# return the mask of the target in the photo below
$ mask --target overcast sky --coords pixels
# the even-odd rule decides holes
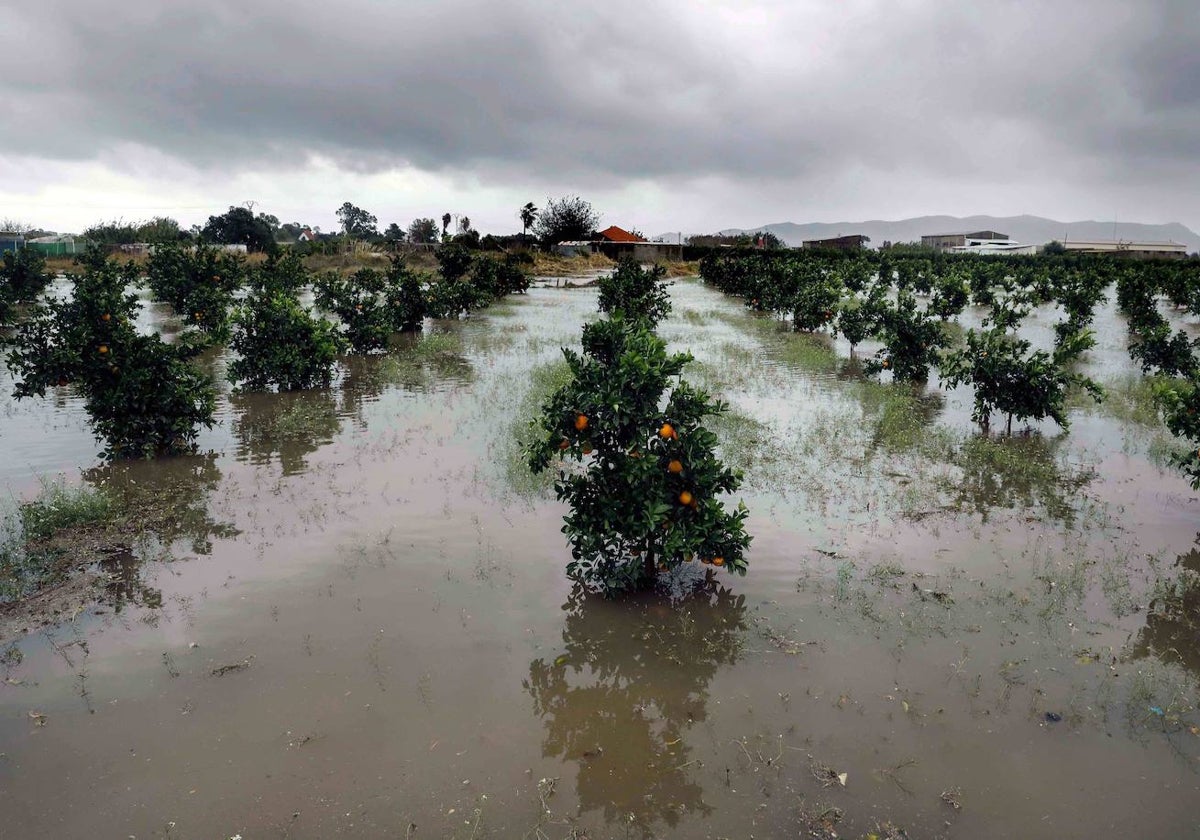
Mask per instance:
[[[1200,2],[1196,0],[706,0],[650,0],[574,3],[525,0],[149,0],[37,0],[3,13],[4,48],[0,54],[0,214],[58,230],[76,230],[100,219],[172,215],[187,226],[249,199],[278,218],[336,228],[334,210],[348,200],[378,215],[381,225],[449,212],[468,215],[485,233],[519,231],[518,206],[573,192],[592,201],[605,221],[655,234],[671,230],[698,232],[784,221],[848,221],[941,213],[1036,214],[1065,220],[1180,221],[1200,231]]]

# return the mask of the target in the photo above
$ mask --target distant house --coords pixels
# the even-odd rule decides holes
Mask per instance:
[[[860,250],[870,241],[868,236],[855,234],[823,239],[803,241],[802,245],[803,249],[830,249],[850,251]]]
[[[307,228],[302,230],[297,237],[297,242],[309,242],[317,240],[317,235],[310,229]]]
[[[617,243],[642,243],[647,241],[642,237],[614,225],[598,233],[597,238],[602,241]]]
[[[1179,243],[1171,242],[1140,242],[1124,240],[1083,240],[1071,241],[1062,242],[1064,248],[1068,253],[1091,254],[1104,254],[1140,258],[1185,258],[1187,254],[1187,246]]]
[[[922,246],[941,251],[946,251],[967,246],[969,240],[981,242],[1011,242],[1008,234],[992,231],[978,231],[974,232],[924,235],[920,238]]]

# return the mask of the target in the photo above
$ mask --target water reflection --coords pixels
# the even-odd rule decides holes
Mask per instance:
[[[543,755],[577,762],[576,786],[580,812],[600,811],[610,823],[636,827],[647,837],[654,835],[657,822],[674,827],[686,812],[710,813],[700,780],[705,771],[685,740],[693,724],[706,719],[709,683],[720,667],[735,663],[746,626],[744,597],[716,587],[676,604],[660,597],[615,602],[573,591],[567,603],[562,652],[549,661],[540,658],[531,663],[526,688],[545,727]]]
[[[1134,658],[1155,657],[1166,663],[1177,663],[1194,675],[1200,676],[1200,549],[1195,548],[1177,558],[1175,565],[1176,573],[1172,579],[1159,585],[1147,611],[1146,624],[1138,633],[1130,654]]]
[[[961,511],[977,514],[986,522],[992,509],[1040,509],[1051,519],[1070,525],[1074,519],[1079,491],[1096,477],[1096,472],[1088,467],[1070,464],[1059,452],[1066,438],[1065,434],[1052,437],[1034,434],[1026,436],[1002,437],[971,437],[956,451],[951,460],[961,473],[947,484],[953,498],[952,506]]]
[[[134,542],[110,546],[98,562],[99,570],[106,575],[105,599],[118,610],[127,604],[156,608],[161,605],[161,593],[143,582],[141,576],[146,560],[170,560],[180,550],[199,555],[211,555],[215,540],[235,538],[240,532],[233,524],[216,520],[210,510],[212,496],[223,477],[216,464],[216,455],[211,454],[143,461],[116,462],[86,470],[83,474],[84,481],[115,496],[125,508],[136,513]]]
[[[325,445],[331,443],[341,428],[341,418],[337,400],[333,391],[325,389],[286,393],[234,393],[230,395],[230,404],[234,414],[233,428],[237,443],[237,458],[255,465],[264,466],[278,461],[284,476],[296,475],[307,470],[307,457]]]

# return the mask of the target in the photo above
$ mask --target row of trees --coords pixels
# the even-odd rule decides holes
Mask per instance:
[[[297,390],[329,384],[341,352],[366,353],[386,351],[395,333],[420,331],[426,318],[452,318],[485,306],[498,296],[525,291],[528,281],[516,259],[500,260],[450,245],[439,250],[440,270],[437,275],[414,274],[397,257],[387,270],[366,269],[349,278],[313,274],[294,252],[272,253],[261,263],[251,264],[239,256],[207,248],[164,245],[152,255],[145,278],[155,299],[170,304],[184,325],[174,342],[136,328],[142,302],[130,288],[140,280],[134,264],[117,262],[96,245],[77,261],[77,269],[68,275],[71,296],[41,300],[26,292],[7,358],[18,398],[42,396],[50,389],[71,386],[82,396],[105,457],[144,457],[193,450],[201,428],[212,425],[216,403],[216,386],[196,362],[211,347],[226,346],[236,354],[228,369],[228,379],[240,390]],[[332,321],[301,302],[301,292],[313,287],[319,308],[337,317]],[[44,289],[50,278],[43,273],[21,287]],[[5,260],[5,289],[12,287],[12,274]]]
[[[1095,344],[1090,328],[1096,306],[1105,300],[1106,290],[1115,285],[1119,304],[1129,323],[1131,357],[1155,377],[1156,399],[1167,427],[1190,446],[1174,460],[1195,485],[1200,487],[1200,343],[1172,327],[1160,309],[1159,300],[1200,315],[1200,263],[1193,261],[1117,261],[1095,257],[1048,255],[1021,258],[907,254],[892,251],[851,255],[800,252],[772,255],[754,251],[712,255],[701,262],[704,280],[730,294],[744,298],[748,307],[789,319],[794,330],[842,335],[854,346],[870,338],[879,342],[881,348],[862,365],[867,374],[891,373],[898,381],[922,382],[936,368],[945,387],[970,386],[974,393],[974,418],[986,432],[996,412],[1006,417],[1009,432],[1014,420],[1049,418],[1066,428],[1066,398],[1075,389],[1101,400],[1101,387],[1077,371],[1077,362]],[[1023,319],[1042,305],[1054,305],[1060,312],[1052,350],[1037,350],[1018,333]],[[971,304],[988,308],[980,329],[967,329],[956,347],[948,326]]]

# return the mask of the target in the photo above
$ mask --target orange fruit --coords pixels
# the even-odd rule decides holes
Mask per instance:
[[[580,413],[575,419],[574,426],[577,431],[583,431],[587,429],[589,425],[589,420],[587,416]]]
[[[724,565],[724,561],[723,557],[716,557],[712,559],[712,564],[719,567]]]
[[[677,437],[677,433],[671,424],[665,422],[660,429],[659,432],[660,437],[664,439],[672,439]]]
[[[691,562],[693,559],[693,554],[689,552],[689,553],[685,554],[684,558],[685,562]]]
[[[709,558],[702,558],[701,561],[704,564],[711,564],[713,561]]]
[[[568,449],[570,445],[569,441],[565,437],[560,441],[559,448],[560,450],[564,450]]]
[[[98,351],[101,355],[108,354],[108,349],[107,345],[100,345]]]
[[[679,494],[679,503],[685,506],[692,505],[694,501],[693,495],[690,491],[684,490]]]
[[[68,381],[64,378],[60,378],[58,381],[58,385],[61,387],[65,387],[68,383]]]
[[[101,320],[105,322],[109,322],[111,319],[111,314],[107,313],[106,313],[101,316]]]
[[[681,473],[683,468],[682,463],[678,460],[671,460],[668,465],[668,470],[670,473],[677,474]]]
[[[584,455],[590,455],[594,450],[593,446],[589,442],[584,444],[582,451]]]

